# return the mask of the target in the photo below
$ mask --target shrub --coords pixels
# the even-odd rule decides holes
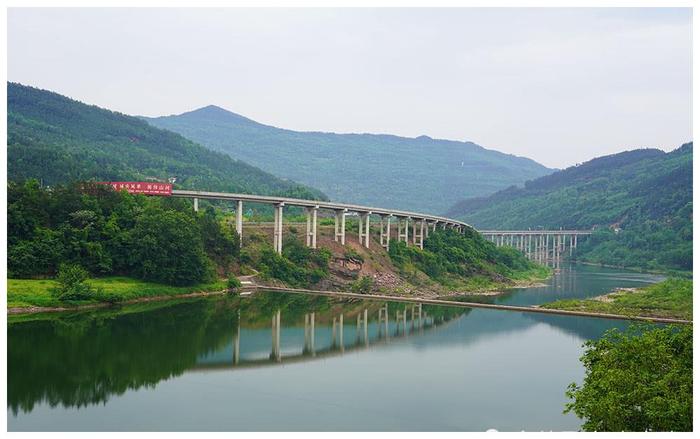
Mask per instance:
[[[60,286],[51,290],[51,293],[61,301],[85,300],[92,297],[94,291],[87,283],[89,276],[88,272],[83,268],[76,264],[61,264],[56,280]]]
[[[228,287],[229,292],[238,293],[242,287],[242,283],[241,282],[237,277],[233,276],[232,276],[228,278],[227,283],[227,289]]]
[[[374,285],[373,279],[369,276],[363,276],[359,279],[358,279],[351,284],[351,291],[354,293],[366,294],[369,293]]]
[[[357,251],[352,248],[348,247],[344,252],[344,256],[346,259],[358,261],[363,264],[364,260],[363,256],[358,253]]]

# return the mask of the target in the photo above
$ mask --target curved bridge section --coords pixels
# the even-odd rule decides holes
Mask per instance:
[[[306,245],[316,249],[319,210],[333,212],[335,219],[335,240],[344,245],[346,237],[346,214],[353,213],[358,214],[359,222],[358,239],[367,248],[370,244],[370,217],[374,216],[379,218],[380,232],[380,243],[383,247],[388,248],[390,237],[394,236],[400,241],[409,243],[409,225],[412,229],[411,239],[414,244],[423,249],[423,239],[438,227],[449,228],[462,232],[471,227],[467,224],[453,219],[432,215],[413,212],[340,203],[258,195],[179,190],[172,190],[172,197],[193,198],[194,210],[198,210],[198,199],[231,201],[236,203],[236,230],[240,237],[243,232],[243,202],[250,202],[274,205],[274,221],[273,246],[278,253],[282,253],[283,211],[285,206],[303,207],[306,211]],[[392,218],[396,219],[396,232],[392,231]]]
[[[411,242],[422,249],[424,238],[439,227],[443,229],[450,228],[462,233],[469,229],[475,230],[469,224],[449,218],[429,214],[341,203],[281,197],[246,194],[180,190],[172,190],[171,197],[191,198],[196,212],[200,199],[229,201],[236,204],[236,231],[242,238],[243,230],[243,203],[257,203],[268,204],[274,206],[273,245],[276,252],[282,253],[284,207],[289,206],[300,207],[306,210],[306,246],[317,248],[318,226],[318,216],[329,213],[334,214],[334,240],[344,245],[346,240],[346,216],[350,215],[357,216],[359,222],[358,231],[358,241],[367,248],[370,246],[370,222],[372,218],[379,227],[379,241],[381,246],[388,249],[389,241],[392,237],[407,244]],[[543,263],[559,261],[567,251],[571,255],[577,246],[578,238],[589,235],[593,232],[589,230],[483,230],[478,232],[498,246],[511,246],[522,252],[531,259]]]

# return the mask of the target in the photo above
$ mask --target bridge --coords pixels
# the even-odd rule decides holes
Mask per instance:
[[[346,238],[346,214],[353,212],[358,214],[359,221],[358,238],[360,243],[369,249],[370,243],[370,216],[378,216],[380,227],[380,245],[388,249],[389,241],[392,236],[392,218],[396,219],[396,236],[399,241],[409,243],[409,222],[412,227],[411,242],[422,249],[424,238],[438,227],[445,229],[449,228],[462,232],[471,227],[467,224],[453,219],[433,215],[390,209],[339,203],[280,197],[243,194],[177,190],[172,190],[172,197],[192,198],[195,211],[197,211],[199,199],[231,201],[236,203],[236,231],[242,238],[243,226],[243,202],[270,204],[274,206],[273,245],[276,252],[282,253],[283,211],[285,206],[294,206],[304,208],[307,216],[306,229],[306,245],[315,249],[317,244],[318,217],[321,210],[333,213],[335,218],[335,230],[334,239],[344,245]]]
[[[510,246],[522,252],[530,259],[542,263],[546,263],[549,261],[559,261],[562,255],[566,253],[567,249],[570,257],[577,246],[579,236],[587,236],[592,234],[593,230],[483,230],[479,232],[487,239],[499,246]]]
[[[171,196],[176,197],[193,199],[194,210],[198,211],[199,199],[229,201],[235,203],[236,220],[235,225],[236,231],[241,239],[243,234],[243,202],[269,204],[274,207],[273,246],[277,253],[282,253],[284,207],[291,206],[303,208],[306,213],[306,245],[312,248],[317,248],[319,213],[325,211],[334,214],[334,240],[344,246],[346,239],[346,215],[355,213],[358,217],[358,242],[369,249],[371,233],[370,224],[372,217],[378,218],[379,230],[379,244],[388,250],[389,240],[394,236],[399,242],[412,243],[422,249],[425,238],[439,227],[443,229],[452,229],[462,233],[470,229],[476,230],[468,224],[454,219],[428,214],[391,209],[341,203],[272,196],[183,190],[172,190]],[[577,245],[578,237],[590,235],[592,230],[484,230],[478,232],[498,246],[510,246],[523,252],[528,258],[544,263],[548,261],[558,261],[568,248],[570,256]],[[392,219],[396,219],[396,228],[392,228]]]

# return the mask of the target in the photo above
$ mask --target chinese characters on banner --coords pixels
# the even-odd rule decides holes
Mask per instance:
[[[172,195],[172,184],[167,183],[149,182],[98,182],[98,184],[110,185],[117,191],[125,190],[130,193],[139,194],[155,195],[168,196]]]

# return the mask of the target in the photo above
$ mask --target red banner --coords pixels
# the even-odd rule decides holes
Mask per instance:
[[[137,194],[168,196],[172,195],[172,184],[167,183],[149,182],[97,182],[98,184],[111,185],[116,191],[125,190],[130,193]]]

